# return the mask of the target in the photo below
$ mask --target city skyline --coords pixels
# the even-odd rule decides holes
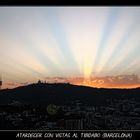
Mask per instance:
[[[119,75],[129,75],[134,74],[140,77],[140,71],[139,73],[140,66],[138,65],[140,60],[139,54],[140,50],[140,42],[139,38],[140,34],[140,27],[139,23],[140,17],[140,7],[0,7],[0,57],[1,55],[0,64],[0,73],[5,84],[8,83],[15,83],[19,84],[28,82],[31,83],[40,79],[45,79],[45,77],[82,77],[89,80],[91,76],[96,77],[104,77],[108,75],[114,76]],[[140,85],[139,80],[135,85]]]

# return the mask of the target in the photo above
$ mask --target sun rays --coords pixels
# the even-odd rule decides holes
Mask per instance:
[[[140,76],[138,63],[139,64],[140,59],[139,55],[140,51],[140,42],[139,38],[140,34],[140,27],[139,23],[140,15],[140,8],[130,7],[58,7],[9,7],[0,7],[0,14],[0,52],[1,58],[0,62],[1,66],[0,71],[3,75],[5,82],[10,82],[18,81],[27,82],[28,80],[33,81],[37,79],[42,79],[46,77],[53,77],[57,76],[68,77],[83,77],[88,81],[91,77],[122,74],[135,74]]]

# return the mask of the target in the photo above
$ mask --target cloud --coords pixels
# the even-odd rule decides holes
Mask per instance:
[[[3,83],[2,88],[3,89],[8,89],[6,88],[10,89],[15,88],[20,86],[27,85],[27,83]]]
[[[84,78],[78,79],[76,79],[70,80],[71,83],[80,85],[84,85],[93,87],[97,87],[112,88],[131,88],[140,87],[140,83],[139,79],[137,75],[118,75],[116,76],[111,76],[97,77],[91,78],[87,80],[82,79]]]
[[[47,83],[65,83],[69,82],[69,83],[77,85],[81,85],[93,87],[97,87],[101,88],[99,87],[108,88],[133,88],[140,87],[140,81],[137,75],[117,75],[115,76],[111,76],[97,77],[93,77],[89,79],[84,79],[84,77],[74,77],[70,78],[60,77],[46,77],[45,79]],[[9,89],[14,88],[19,86],[23,86],[29,84],[27,83],[4,83],[3,82],[2,89],[9,88]]]
[[[109,87],[131,87],[140,86],[140,82],[138,76],[136,75],[119,75],[115,76],[109,76],[94,78],[96,79],[104,81],[102,82],[102,86]]]

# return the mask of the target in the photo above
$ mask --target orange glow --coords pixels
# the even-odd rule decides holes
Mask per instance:
[[[27,83],[19,83],[21,84],[15,83],[3,83],[2,88],[3,89],[11,89],[21,86],[27,85]]]
[[[140,84],[128,85],[115,85],[117,86],[113,85],[110,85],[106,83],[103,83],[103,81],[98,81],[98,83],[95,83],[88,80],[88,81],[83,80],[85,81],[81,82],[73,82],[72,84],[78,85],[91,87],[98,88],[121,88],[119,89],[126,88],[127,89],[136,88],[140,87]]]
[[[135,88],[140,87],[140,82],[135,75],[119,75],[117,76],[100,77],[94,77],[96,78],[89,77],[91,78],[77,79],[69,80],[69,82],[76,85],[80,85],[92,87],[103,88]],[[127,80],[125,79],[128,78]]]
[[[128,85],[123,85],[119,86],[121,85],[115,85],[117,86],[113,85],[110,85],[106,83],[107,84],[104,83],[103,85],[103,81],[93,82],[92,82],[89,80],[85,80],[81,81],[71,81],[70,83],[75,85],[92,87],[97,88],[124,88],[128,89],[140,87],[140,84]],[[15,84],[5,83],[7,84],[3,84],[2,89],[6,89],[6,88],[10,89],[25,85],[27,84]]]
[[[46,81],[47,83],[70,83],[75,85],[79,85],[92,87],[103,88],[135,88],[140,87],[140,83],[139,79],[137,75],[116,75],[118,76],[113,76],[97,77],[74,77],[70,78],[56,77],[46,77],[46,80],[45,79],[42,81]],[[29,83],[3,83],[2,88],[2,89],[9,88],[14,88],[20,86],[27,85]],[[35,83],[38,81],[34,81],[33,83]],[[28,82],[31,83],[32,83],[32,82]]]

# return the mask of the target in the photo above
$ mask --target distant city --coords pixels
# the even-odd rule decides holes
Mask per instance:
[[[62,105],[64,106],[58,106],[53,104],[47,105],[49,106],[33,105],[21,105],[20,102],[12,101],[14,102],[6,106],[1,106],[0,117],[0,129],[13,130],[19,129],[24,130],[79,130],[139,130],[140,128],[140,103],[135,101],[134,99],[130,100],[119,100],[113,99],[115,100],[108,100],[108,102],[107,106],[87,106],[83,105],[80,101],[73,101],[70,106]]]
[[[81,86],[72,85],[68,83],[44,83],[39,80],[38,83],[32,84],[25,86],[19,87],[15,89],[9,89],[1,90],[0,99],[0,129],[3,130],[50,130],[140,130],[140,95],[139,97],[140,88],[134,89],[103,89],[93,88]]]

